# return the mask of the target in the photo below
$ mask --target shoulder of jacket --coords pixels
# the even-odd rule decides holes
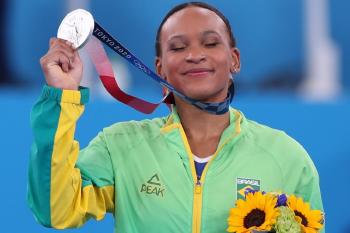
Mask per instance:
[[[146,135],[151,136],[157,134],[159,134],[160,130],[160,128],[164,125],[166,121],[166,117],[159,117],[157,118],[140,120],[140,121],[133,120],[124,122],[119,122],[111,125],[103,129],[103,132],[106,137],[116,135],[123,136],[121,135],[129,136]]]
[[[264,150],[271,155],[277,160],[283,163],[288,162],[294,164],[304,164],[305,162],[309,162],[310,159],[308,154],[305,150],[302,145],[282,130],[275,129],[265,125],[256,122],[251,120],[247,120],[246,135],[247,139],[257,146]]]

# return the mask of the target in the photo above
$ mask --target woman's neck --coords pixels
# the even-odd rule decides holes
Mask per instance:
[[[214,153],[219,143],[220,138],[224,130],[229,126],[230,122],[230,117],[229,112],[221,115],[216,115],[208,113],[182,101],[177,101],[176,105],[177,111],[191,148],[192,152],[199,157],[205,157],[210,155]]]

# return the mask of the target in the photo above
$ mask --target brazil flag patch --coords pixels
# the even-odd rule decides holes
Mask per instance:
[[[260,191],[260,180],[255,179],[241,178],[237,178],[236,181],[237,199],[244,199],[245,197],[245,193],[247,190],[248,189]]]

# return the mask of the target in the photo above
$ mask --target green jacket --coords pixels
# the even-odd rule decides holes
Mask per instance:
[[[192,153],[176,109],[167,117],[118,123],[104,129],[89,144],[85,149],[80,150],[78,141],[73,140],[76,124],[84,109],[84,105],[88,100],[88,89],[81,88],[79,91],[63,90],[45,86],[39,100],[35,105],[31,114],[31,122],[34,135],[34,141],[31,152],[29,172],[28,202],[37,220],[43,225],[60,229],[80,226],[91,217],[101,221],[107,212],[113,213],[115,217],[115,232],[132,233],[142,232],[211,233],[225,232],[227,228],[227,217],[237,198],[242,198],[245,189],[249,187],[266,191],[279,191],[300,196],[311,203],[313,208],[322,209],[318,174],[309,156],[299,144],[284,133],[246,119],[241,112],[230,108],[230,124],[222,134],[217,151],[207,165],[200,180],[197,181]]]

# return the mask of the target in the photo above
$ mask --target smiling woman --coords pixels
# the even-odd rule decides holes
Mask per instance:
[[[88,89],[79,86],[82,74],[82,65],[78,53],[65,41],[53,37],[48,53],[40,60],[47,83],[39,100],[33,109],[31,117],[34,139],[30,161],[28,202],[38,221],[43,225],[60,229],[80,226],[90,218],[101,220],[108,211],[115,215],[115,232],[178,232],[209,233],[226,231],[230,208],[237,199],[243,199],[246,189],[263,190],[267,192],[279,191],[300,196],[314,208],[322,209],[318,174],[309,156],[299,144],[281,131],[269,128],[245,118],[242,112],[232,108],[220,115],[211,114],[201,110],[174,95],[172,109],[169,116],[147,120],[118,123],[104,129],[82,151],[74,139],[75,127],[88,99]],[[216,8],[203,3],[192,2],[176,6],[165,17],[158,30],[156,45],[156,66],[158,74],[187,96],[202,102],[216,103],[225,100],[234,81],[232,77],[240,68],[240,55],[228,21]]]
[[[161,24],[158,31],[156,42],[156,55],[157,53],[156,65],[158,73],[183,93],[193,98],[207,102],[219,102],[224,100],[227,96],[228,88],[232,83],[231,77],[234,72],[238,72],[240,67],[239,52],[235,45],[236,44],[231,31],[231,28],[226,18],[221,14],[202,6],[208,6],[200,3],[186,3],[169,12]]]
[[[229,23],[223,15],[218,15],[217,10],[213,11],[208,5],[201,3],[185,3],[175,8],[167,15],[159,28],[157,37],[156,48],[156,65],[158,74],[160,75],[181,92],[190,97],[205,102],[223,102],[227,96],[230,85],[233,85],[232,80],[232,74],[238,71],[240,66],[239,53],[234,41]],[[184,102],[175,95],[174,97],[176,107],[193,153],[202,156],[208,156],[214,153],[218,145],[219,140],[222,133],[229,123],[228,113],[218,116],[209,115]],[[210,127],[215,120],[218,127]],[[202,117],[206,117],[201,121],[196,121]],[[222,120],[217,121],[218,117]]]

